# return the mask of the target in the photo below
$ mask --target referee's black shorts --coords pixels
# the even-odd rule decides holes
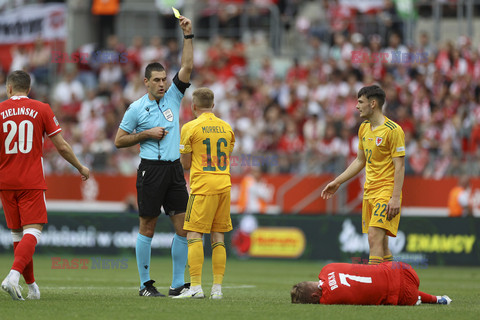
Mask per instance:
[[[161,213],[162,205],[166,214],[170,216],[185,212],[189,196],[186,187],[186,182],[184,176],[183,168],[179,160],[171,161],[152,160],[142,159],[137,172],[136,189],[137,187],[137,198],[140,216],[149,217],[158,217]]]

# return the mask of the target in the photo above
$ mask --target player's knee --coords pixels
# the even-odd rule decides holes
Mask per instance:
[[[184,219],[180,219],[182,220],[177,220],[174,224],[176,229],[183,230],[184,224]]]
[[[187,233],[188,232],[184,230],[184,219],[185,215],[183,212],[182,214],[178,214],[172,217],[172,223],[174,227],[175,231],[179,236],[186,237]]]
[[[181,225],[183,227],[184,222],[185,218],[185,213],[179,213],[172,216],[171,217],[172,222],[176,225]]]
[[[183,226],[179,228],[176,228],[176,234],[182,237],[186,237],[187,235],[187,230],[186,232],[183,228]]]
[[[157,219],[149,219],[141,218],[140,220],[139,229],[139,233],[145,236],[149,237],[153,237],[155,230]]]
[[[34,236],[36,239],[38,244],[42,231],[38,229],[32,228],[28,228],[23,231],[23,235],[30,234]]]
[[[386,234],[386,230],[378,227],[370,227],[368,230],[368,236],[369,240],[371,239],[375,241],[383,242],[385,239]]]
[[[211,232],[211,242],[212,244],[216,242],[224,242],[224,233],[218,232]]]

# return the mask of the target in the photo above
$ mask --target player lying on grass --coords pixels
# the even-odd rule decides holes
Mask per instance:
[[[370,265],[339,263],[332,263],[323,267],[319,275],[319,281],[305,281],[294,285],[291,291],[291,303],[318,304],[339,304],[362,305],[418,305],[422,303],[441,304],[450,304],[452,300],[447,296],[435,296],[419,291],[419,278],[412,266],[401,262],[387,262],[377,265]]]

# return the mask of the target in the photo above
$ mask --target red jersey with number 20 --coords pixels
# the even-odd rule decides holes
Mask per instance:
[[[401,281],[403,274],[402,267],[393,267],[391,263],[384,263],[377,265],[351,264],[343,263],[333,263],[325,266],[321,271],[319,275],[320,283],[322,290],[322,295],[320,299],[320,304],[340,304],[363,305],[397,305],[399,300]]]
[[[0,190],[47,189],[43,167],[43,145],[45,136],[53,136],[61,131],[59,124],[54,115],[49,105],[26,97],[22,97],[14,96],[0,104]]]

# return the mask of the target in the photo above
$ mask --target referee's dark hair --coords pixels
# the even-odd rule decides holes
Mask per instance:
[[[376,85],[374,85],[370,86],[364,87],[359,90],[357,98],[361,98],[359,97],[364,96],[369,100],[372,99],[376,100],[379,107],[381,108],[385,102],[386,95],[383,89]]]
[[[151,76],[153,71],[165,71],[165,69],[163,65],[157,62],[153,62],[153,63],[148,64],[146,68],[145,69],[145,77],[146,79],[150,79]]]
[[[30,75],[26,72],[22,70],[16,70],[9,74],[6,81],[6,84],[12,86],[13,92],[29,92],[31,84],[31,80]]]

